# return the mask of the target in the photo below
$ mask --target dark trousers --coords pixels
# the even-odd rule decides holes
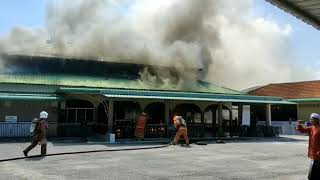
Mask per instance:
[[[320,160],[312,160],[311,163],[309,171],[308,179],[311,180],[319,180],[320,178]]]
[[[31,150],[38,145],[38,142],[34,141],[32,141],[31,145],[26,148],[23,152],[27,153]],[[42,144],[41,147],[41,155],[45,155],[47,152],[47,144]]]

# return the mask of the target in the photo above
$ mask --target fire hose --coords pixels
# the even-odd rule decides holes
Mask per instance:
[[[130,148],[118,149],[105,149],[97,150],[81,151],[67,152],[59,153],[55,153],[43,155],[35,155],[29,156],[19,157],[4,159],[0,159],[0,162],[12,161],[26,159],[41,157],[57,156],[64,155],[85,154],[88,153],[108,152],[126,151],[144,150],[152,149],[156,149],[165,148],[171,145],[170,143],[168,144],[155,146],[143,147]]]
[[[156,149],[165,148],[173,144],[169,143],[168,144],[155,146],[143,147],[128,148],[120,149],[104,149],[98,150],[80,151],[69,152],[55,153],[43,155],[36,155],[20,157],[10,158],[4,159],[0,159],[0,162],[14,161],[17,160],[28,159],[42,157],[58,156],[65,155],[83,154],[90,153],[109,152],[129,151],[143,150]],[[195,144],[200,145],[207,145],[207,143],[202,141],[198,142],[195,142]]]

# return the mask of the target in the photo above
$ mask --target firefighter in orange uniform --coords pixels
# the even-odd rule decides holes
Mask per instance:
[[[182,135],[184,139],[187,146],[189,146],[189,139],[187,133],[187,128],[186,121],[180,116],[176,116],[176,114],[173,118],[174,122],[174,125],[177,130],[178,130],[175,136],[173,144],[175,145],[178,144],[180,138]]]
[[[140,140],[144,140],[145,131],[145,127],[146,121],[147,118],[145,113],[143,113],[136,119],[135,124],[135,136],[138,141],[138,139]]]

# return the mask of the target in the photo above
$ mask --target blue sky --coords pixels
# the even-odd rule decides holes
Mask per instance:
[[[254,5],[253,9],[254,14],[269,20],[277,22],[279,24],[289,24],[293,30],[290,36],[290,45],[293,51],[292,52],[296,59],[292,60],[298,65],[304,66],[307,64],[311,66],[315,64],[320,68],[320,63],[317,61],[320,61],[320,48],[319,44],[320,40],[320,32],[311,26],[304,23],[292,16],[262,0],[254,0]],[[46,10],[46,0],[1,0],[0,11],[0,36],[3,36],[9,32],[11,28],[15,26],[31,27],[38,27],[45,26]]]
[[[320,61],[320,48],[319,44],[320,40],[320,31],[305,23],[299,20],[293,16],[274,6],[268,3],[263,0],[254,0],[255,4],[253,9],[256,14],[266,19],[274,21],[280,24],[289,24],[293,29],[292,33],[290,36],[290,47],[291,45],[293,55],[296,57],[296,61],[297,65],[305,65],[307,62],[310,66],[316,64],[320,69],[320,65],[318,61]]]
[[[15,26],[31,27],[35,27],[44,26],[45,22],[46,0],[1,0],[0,3],[0,36],[2,36],[10,31],[11,28]]]

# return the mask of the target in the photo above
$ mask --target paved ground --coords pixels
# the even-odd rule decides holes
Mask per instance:
[[[164,180],[168,179],[189,180],[215,180],[227,180],[231,179],[244,180],[256,179],[269,180],[305,180],[307,175],[309,162],[306,156],[307,146],[307,142],[305,137],[300,137],[296,141],[281,139],[263,141],[259,140],[228,142],[225,144],[217,144],[213,143],[206,146],[193,145],[189,148],[177,146],[171,146],[166,148],[160,149],[133,151],[96,153],[75,155],[60,156],[31,159],[0,163],[0,179],[69,179],[105,179],[136,180]],[[64,143],[49,143],[49,153],[101,149],[127,148],[139,146],[134,144],[128,145],[111,145]],[[24,147],[28,145],[27,143],[0,143],[0,159],[19,156]],[[38,146],[32,153],[35,154],[39,153],[40,149]],[[141,146],[150,146],[148,145],[138,145]]]

